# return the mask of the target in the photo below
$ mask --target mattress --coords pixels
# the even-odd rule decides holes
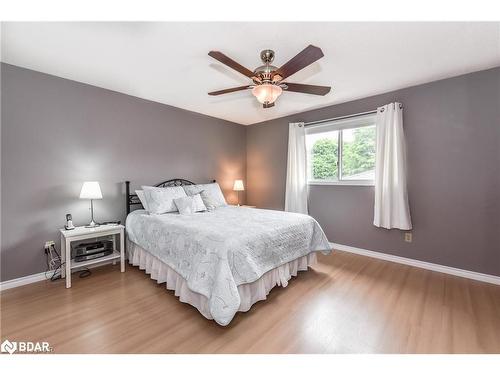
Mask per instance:
[[[137,210],[128,215],[126,225],[128,240],[158,259],[183,278],[188,289],[207,298],[207,308],[211,317],[220,325],[227,325],[240,308],[241,300],[238,286],[255,282],[267,272],[303,257],[315,251],[331,252],[331,247],[319,224],[311,216],[279,211],[230,206],[225,206],[212,211],[187,215],[174,214],[152,215],[143,210]]]

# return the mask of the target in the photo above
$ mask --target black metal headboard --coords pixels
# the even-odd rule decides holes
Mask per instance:
[[[140,206],[143,208],[142,204],[139,199],[139,197],[135,194],[130,194],[130,181],[125,181],[126,189],[126,208],[127,216],[131,211],[131,206]],[[172,187],[177,186],[194,185],[196,184],[188,180],[176,178],[177,179],[169,179],[154,186],[159,187]],[[216,182],[216,180],[212,180],[211,182]]]

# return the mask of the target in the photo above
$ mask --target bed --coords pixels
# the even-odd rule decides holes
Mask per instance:
[[[126,230],[127,238],[127,252],[129,263],[144,270],[159,283],[165,282],[167,289],[174,290],[180,301],[191,304],[207,319],[213,319],[220,325],[228,325],[238,311],[248,311],[253,304],[264,299],[275,285],[286,287],[290,278],[315,263],[317,250],[329,254],[331,247],[319,224],[311,216],[287,212],[232,206],[223,206],[212,211],[185,215],[177,213],[168,213],[153,216],[143,209],[132,210],[132,206],[139,206],[140,202],[135,194],[130,194],[129,183],[126,182],[127,208]],[[172,179],[155,186],[161,187],[195,185],[190,180]]]

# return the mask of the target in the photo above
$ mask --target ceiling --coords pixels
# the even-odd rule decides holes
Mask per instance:
[[[500,23],[341,23],[244,23],[88,22],[2,23],[2,61],[11,64],[224,119],[246,125],[418,84],[480,70],[500,65]],[[206,92],[247,84],[250,80],[208,56],[209,50],[219,50],[251,70],[260,65],[259,52],[269,47],[277,52],[274,65],[280,66],[309,44],[319,46],[326,56],[286,80],[290,82],[333,86],[332,91],[324,97],[295,93],[283,93],[273,108],[263,109],[249,90],[216,97],[209,97]]]

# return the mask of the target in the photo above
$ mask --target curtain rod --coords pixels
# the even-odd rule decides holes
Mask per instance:
[[[354,114],[332,118],[315,121],[303,123],[305,127],[313,125],[315,125],[323,123],[330,122],[338,120],[345,119],[362,116],[364,115],[373,114],[377,113],[377,110],[371,110],[373,111],[368,111]]]
[[[361,116],[370,114],[374,114],[377,113],[377,110],[371,110],[373,111],[368,111],[354,114],[332,118],[315,121],[309,122],[305,122],[303,127],[330,122],[338,120],[347,119]],[[401,110],[404,106],[400,103],[399,102],[399,107]],[[380,109],[383,113],[384,109],[384,108]]]

